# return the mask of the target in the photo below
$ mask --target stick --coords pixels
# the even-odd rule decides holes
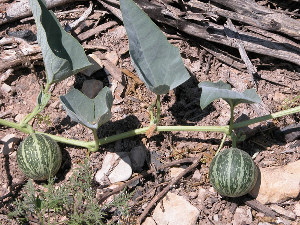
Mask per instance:
[[[77,28],[80,24],[81,23],[86,20],[89,15],[91,14],[93,8],[93,4],[90,0],[90,4],[89,7],[78,19],[71,23],[70,24],[66,24],[66,26],[65,30],[68,32]]]
[[[277,213],[273,211],[268,207],[264,205],[258,201],[254,199],[245,199],[245,202],[244,203],[257,211],[262,212],[267,216],[269,216],[273,218],[275,218],[277,215]]]
[[[227,25],[225,28],[227,27],[229,29],[224,29],[225,33],[229,39],[231,38],[235,44],[238,49],[242,59],[245,63],[249,74],[252,75],[251,80],[253,82],[254,82],[253,75],[257,74],[257,70],[253,65],[248,56],[246,52],[243,43],[239,40],[241,39],[239,34],[237,30],[230,19],[227,19]]]
[[[138,221],[141,225],[141,223],[145,217],[157,201],[159,201],[171,188],[174,185],[184,176],[188,173],[192,171],[195,167],[197,167],[201,159],[200,157],[195,160],[194,161],[192,165],[187,168],[182,172],[175,178],[157,195],[152,199],[138,219]]]
[[[77,36],[80,41],[83,41],[93,36],[94,35],[99,34],[99,33],[108,29],[118,24],[114,21],[110,21],[106,23],[100,25],[95,28],[89,30],[80,34]]]

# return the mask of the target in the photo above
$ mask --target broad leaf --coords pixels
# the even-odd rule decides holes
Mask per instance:
[[[89,98],[77,89],[72,89],[70,92],[63,96],[60,96],[60,99],[63,106],[67,113],[73,121],[80,123],[92,129],[97,129],[101,125],[107,122],[111,119],[111,110],[113,99],[110,89],[108,87],[104,87],[94,99]]]
[[[162,32],[148,16],[131,0],[120,0],[120,4],[124,23],[127,32],[129,43],[129,50],[132,62],[140,78],[150,90],[157,94],[165,94],[169,92],[169,90],[173,89],[189,79],[190,76],[184,65],[178,49],[174,46],[170,44]]]
[[[45,0],[29,0],[29,1],[37,27],[37,39],[42,51],[47,77],[48,83],[53,83],[58,82],[74,74],[75,74],[91,65],[86,56],[84,51],[82,47],[76,39],[66,32],[64,30],[55,16],[53,12],[48,10],[46,6]]]
[[[203,89],[202,90],[200,101],[200,105],[203,110],[207,105],[208,105],[215,100],[220,98],[224,99],[227,103],[233,107],[241,103],[260,103],[261,101],[260,97],[257,94],[254,89],[248,89],[246,90],[242,93],[231,90],[231,86],[221,81],[220,81],[216,83],[208,82],[201,82],[198,86]]]

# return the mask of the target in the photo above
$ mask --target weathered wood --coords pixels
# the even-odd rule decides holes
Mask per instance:
[[[224,30],[224,26],[219,25],[211,22],[207,22],[202,24],[197,24],[183,19],[171,13],[166,9],[165,5],[158,2],[152,1],[150,2],[146,0],[136,0],[135,2],[154,20],[163,24],[174,27],[178,30],[183,32],[189,35],[228,46],[233,47],[234,43],[226,37]],[[281,59],[300,65],[300,49],[296,46],[292,45],[289,43],[282,43],[272,40],[267,39],[262,35],[255,34],[248,32],[243,31],[239,31],[240,39],[246,51],[248,51],[270,56]],[[116,4],[113,0],[106,0],[108,3],[112,1]]]
[[[242,59],[247,67],[248,72],[251,76],[250,80],[251,80],[254,85],[254,81],[253,77],[256,73],[257,75],[257,70],[250,60],[244,48],[243,44],[240,40],[240,38],[239,34],[237,30],[230,19],[228,17],[226,27],[229,29],[224,29],[226,35],[229,39],[231,38],[236,45],[238,49]]]
[[[201,2],[197,0],[192,0],[188,2],[189,6],[195,9],[201,10],[205,12],[209,12],[227,18],[257,27],[266,30],[279,32],[290,36],[297,39],[300,39],[300,22],[282,13],[277,12],[263,6],[258,5],[255,1],[249,0],[233,0],[229,1],[217,0],[213,0],[211,1],[224,6],[231,9],[233,11],[223,9],[214,5]]]
[[[28,0],[20,0],[22,1],[18,1],[12,4],[7,8],[5,13],[4,18],[0,18],[0,25],[20,19],[24,18],[28,16],[31,16],[32,14],[29,4]],[[47,6],[48,9],[63,5],[72,2],[74,2],[74,0],[46,0]],[[80,0],[83,1],[87,1],[85,0]]]

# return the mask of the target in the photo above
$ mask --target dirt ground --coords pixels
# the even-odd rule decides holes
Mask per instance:
[[[103,158],[107,152],[130,151],[134,146],[144,145],[149,152],[156,152],[161,162],[167,162],[188,157],[202,157],[206,160],[196,168],[201,173],[201,179],[196,182],[192,179],[193,171],[179,181],[170,191],[186,197],[193,205],[201,209],[199,224],[227,224],[232,222],[235,209],[239,206],[244,205],[243,200],[223,198],[212,191],[207,198],[204,205],[199,205],[197,198],[193,198],[191,193],[197,192],[200,187],[209,190],[211,186],[208,179],[208,170],[209,164],[222,138],[222,134],[205,132],[162,132],[149,138],[143,135],[137,136],[101,146],[99,151],[90,155],[90,164],[93,171],[99,170]],[[201,92],[197,84],[202,81],[222,81],[230,83],[235,89],[240,90],[250,87],[249,80],[249,74],[245,71],[239,71],[219,61],[199,46],[200,40],[173,31],[172,35],[166,32],[169,41],[179,48],[184,62],[191,75],[189,80],[168,94],[162,97],[162,112],[160,125],[227,125],[229,118],[229,108],[223,100],[216,101],[202,111],[199,104]],[[291,63],[257,54],[249,53],[249,57],[257,67],[259,76],[255,78],[255,87],[264,104],[257,106],[242,104],[236,108],[235,113],[236,118],[247,116],[251,118],[275,112],[285,108],[295,106],[298,102],[286,105],[287,101],[299,95],[300,79],[300,67]],[[300,142],[298,138],[289,142],[278,136],[276,132],[280,129],[299,122],[299,113],[251,126],[251,131],[247,130],[248,138],[238,146],[252,155],[256,154],[255,162],[262,167],[277,166],[300,160]],[[122,94],[114,102],[112,109],[113,115],[111,121],[103,125],[98,132],[100,138],[145,126],[149,123],[148,105],[154,101],[155,95],[148,90],[144,84],[140,84],[130,77],[123,73],[123,87]],[[51,99],[43,114],[49,116],[49,121],[35,119],[33,123],[35,129],[68,138],[83,140],[92,140],[92,132],[81,125],[71,121],[62,108],[58,96],[66,94],[71,87],[81,88],[85,79],[97,79],[103,81],[105,85],[110,85],[105,70],[101,70],[88,77],[80,73],[54,85]],[[42,65],[35,64],[35,71],[24,65],[14,69],[12,74],[3,82],[13,89],[8,93],[0,92],[0,114],[10,112],[2,118],[12,121],[17,121],[30,112],[34,108],[41,83],[45,81],[45,74]],[[117,25],[86,40],[85,44],[106,46],[106,50],[99,50],[103,54],[115,51],[118,56],[117,67],[126,69],[136,74],[130,62],[126,33],[122,23],[106,10],[95,4],[94,11],[84,25],[76,29],[75,33],[79,33],[89,29],[98,23],[105,21],[117,21]],[[11,195],[7,195],[12,186],[22,183],[27,180],[18,167],[16,161],[17,144],[8,156],[0,155],[0,196],[8,196],[0,201],[0,220],[2,224],[11,224],[16,223],[5,216],[12,208],[12,203],[19,195],[22,188]],[[57,176],[61,179],[54,185],[63,185],[64,179],[74,166],[84,160],[87,155],[87,149],[61,144],[65,160]],[[72,21],[77,18],[88,7],[88,3],[77,2],[66,6],[55,8],[54,12],[62,12],[73,9],[80,10],[67,14],[61,13],[58,18],[62,24]],[[144,179],[134,188],[141,190],[140,196],[158,183],[170,181],[169,167],[162,173],[157,174],[156,181],[151,176]],[[9,32],[27,29],[36,31],[33,19],[6,24],[0,27],[0,37],[7,37]],[[0,139],[8,134],[15,134],[21,141],[26,135],[12,128],[0,126]],[[253,225],[262,222],[270,222],[267,217],[246,205],[253,215]],[[133,200],[133,206],[130,213],[134,216],[140,216],[147,201],[139,202]],[[292,210],[300,198],[279,204],[288,210]],[[282,217],[286,224],[300,224],[300,218],[291,221]],[[215,215],[219,215],[220,221],[212,222]],[[16,46],[1,46],[1,52],[6,49]],[[239,57],[237,49],[232,49],[233,53]],[[224,146],[229,147],[231,141],[226,141]],[[85,50],[89,54],[94,50]],[[149,202],[153,196],[147,196]],[[101,14],[101,21],[97,20]]]

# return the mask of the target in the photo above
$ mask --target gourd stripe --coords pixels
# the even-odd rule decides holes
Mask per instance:
[[[217,161],[215,162],[212,170],[213,172],[211,173],[213,181],[214,180],[218,178],[216,178],[217,174],[216,175],[217,171],[217,168],[218,164],[219,154],[218,155],[217,154],[213,160]],[[216,184],[216,188],[219,189],[220,185],[218,180],[217,182],[213,182]]]
[[[45,173],[51,173],[51,171],[52,161],[49,161],[49,160],[51,157],[51,151],[48,150],[52,148],[51,147],[49,143],[50,142],[52,142],[52,140],[48,138],[46,137],[48,136],[42,135],[40,136],[44,139],[45,145],[48,145],[44,148],[47,149],[47,158],[43,160],[46,166],[46,170],[49,170],[47,171],[43,171],[45,172],[41,175],[44,176]],[[49,155],[50,153],[50,157]]]
[[[26,154],[25,148],[26,149],[27,147],[25,146],[31,146],[33,141],[34,140],[30,137],[26,139],[25,139],[23,143],[22,145],[21,143],[22,148],[21,149],[22,160],[23,162],[19,165],[22,165],[22,170],[29,171],[27,172],[31,173],[33,173],[31,172],[36,170],[30,165],[35,165],[35,163],[31,163],[30,160],[32,159],[31,154]],[[24,167],[23,163],[25,163],[26,167]]]
[[[43,173],[42,170],[42,160],[41,151],[43,151],[42,147],[44,143],[38,143],[42,141],[41,139],[42,135],[40,135],[32,134],[32,138],[34,139],[34,143],[32,144],[36,147],[35,148],[38,158],[38,162],[35,164],[38,164],[38,172],[39,174]]]
[[[226,173],[226,176],[224,177],[227,177],[226,187],[229,192],[232,193],[233,190],[231,190],[231,170],[233,157],[232,153],[233,155],[233,151],[228,151],[227,155],[228,154],[229,155],[228,160],[228,165]]]
[[[238,184],[236,189],[235,192],[236,193],[242,193],[243,189],[245,188],[244,185],[244,176],[245,174],[243,172],[245,162],[244,164],[243,152],[242,151],[238,151],[234,150],[235,151],[238,153],[239,153],[239,155],[241,162],[239,168],[238,182],[236,183]]]

